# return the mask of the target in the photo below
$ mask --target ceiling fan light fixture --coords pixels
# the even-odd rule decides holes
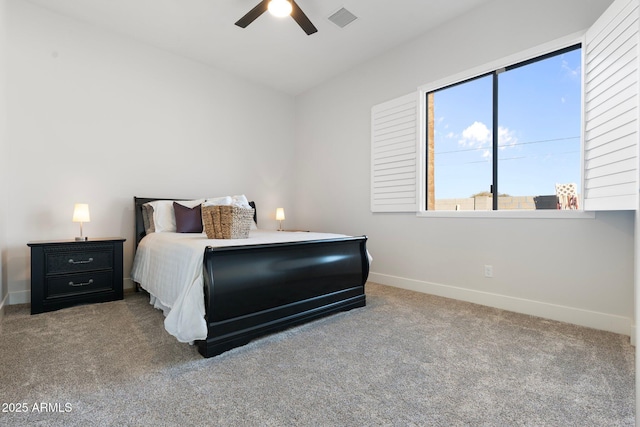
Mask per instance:
[[[271,0],[268,5],[268,9],[270,13],[274,16],[279,17],[285,17],[290,15],[292,11],[292,5],[290,1],[286,0]]]

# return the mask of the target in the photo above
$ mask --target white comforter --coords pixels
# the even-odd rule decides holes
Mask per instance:
[[[236,246],[240,245],[327,239],[347,236],[339,234],[304,232],[282,232],[263,230],[251,230],[249,239],[207,239],[206,234],[192,234],[165,232],[149,234],[142,239],[136,251],[130,278],[150,293],[153,306],[162,309],[165,315],[165,329],[181,342],[191,342],[207,338],[207,328],[205,317],[203,278],[203,256],[206,247]]]

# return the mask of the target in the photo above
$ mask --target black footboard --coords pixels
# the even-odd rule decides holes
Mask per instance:
[[[364,286],[369,272],[369,265],[366,249],[366,236],[323,240],[243,246],[235,247],[207,248],[204,257],[205,306],[208,329],[208,339],[198,342],[199,352],[206,357],[214,356],[230,349],[247,343],[257,337],[339,311],[365,306]]]

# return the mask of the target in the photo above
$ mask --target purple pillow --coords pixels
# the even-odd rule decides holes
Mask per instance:
[[[173,201],[173,204],[176,221],[176,231],[179,233],[203,233],[203,227],[201,213],[201,205],[198,205],[192,208],[187,207]]]

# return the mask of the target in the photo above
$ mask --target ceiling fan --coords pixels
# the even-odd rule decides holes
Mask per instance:
[[[308,35],[315,33],[317,29],[296,3],[294,0],[263,0],[234,24],[244,29],[267,10],[276,16],[285,16],[290,15],[306,33]]]

